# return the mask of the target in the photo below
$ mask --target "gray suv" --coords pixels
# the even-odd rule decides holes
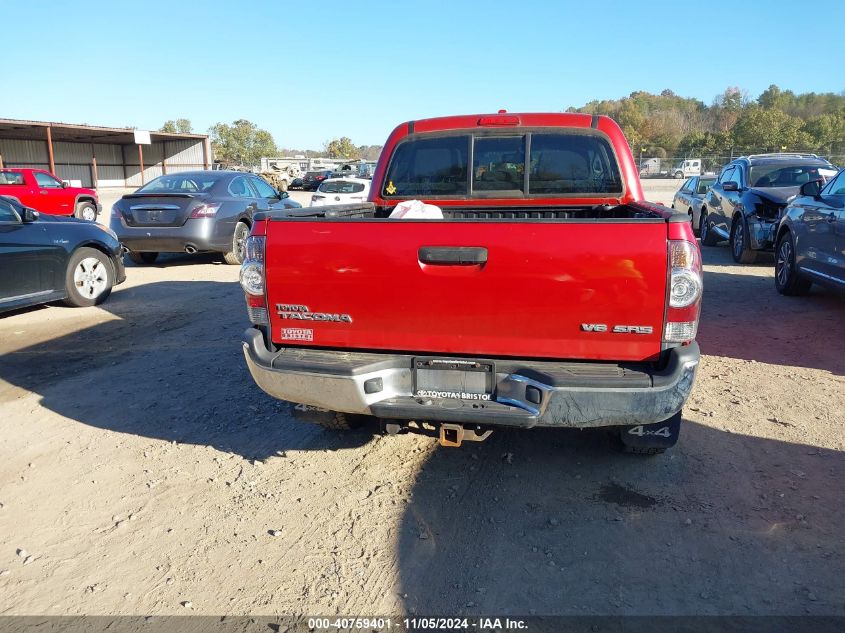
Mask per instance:
[[[763,154],[737,158],[722,169],[718,179],[709,190],[701,207],[700,234],[703,245],[712,246],[723,240],[729,240],[734,261],[745,264],[754,262],[759,251],[773,251],[777,224],[787,203],[796,196],[804,183],[821,180],[825,181],[835,174],[836,170],[828,161],[813,154]]]

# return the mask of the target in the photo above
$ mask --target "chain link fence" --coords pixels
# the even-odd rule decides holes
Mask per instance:
[[[690,175],[705,174],[718,175],[722,168],[736,158],[756,154],[773,153],[769,151],[735,152],[731,154],[693,154],[688,156],[658,157],[651,155],[644,151],[640,152],[634,151],[634,157],[639,167],[641,178],[682,178]],[[782,151],[787,154],[813,154],[829,161],[832,165],[840,167],[845,166],[845,153],[825,154],[813,152]]]

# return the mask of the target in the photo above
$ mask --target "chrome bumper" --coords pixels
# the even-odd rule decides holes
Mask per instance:
[[[616,376],[600,371],[593,380],[572,370],[579,366],[615,369],[614,365],[591,363],[564,363],[502,360],[496,362],[496,401],[482,401],[414,396],[413,355],[360,353],[287,347],[276,353],[268,349],[259,330],[250,327],[243,335],[243,350],[248,368],[258,386],[275,398],[326,410],[372,415],[380,418],[452,422],[472,424],[530,427],[592,427],[649,424],[663,421],[680,411],[691,392],[699,359],[698,344],[673,349],[664,369],[650,372],[646,370],[618,371]]]

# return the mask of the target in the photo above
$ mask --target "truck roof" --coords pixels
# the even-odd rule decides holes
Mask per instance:
[[[501,136],[518,135],[524,130],[528,133],[535,131],[549,132],[573,130],[603,135],[614,150],[622,181],[622,193],[608,196],[537,195],[515,196],[506,194],[496,197],[485,195],[486,204],[533,206],[548,204],[616,204],[643,199],[641,184],[628,142],[618,124],[608,116],[577,113],[511,113],[500,111],[495,113],[459,115],[407,121],[395,127],[387,139],[373,177],[374,186],[369,199],[378,204],[393,205],[397,200],[385,198],[381,193],[384,180],[393,154],[399,144],[409,137],[453,131],[473,135],[477,132],[487,135],[497,131]],[[439,205],[462,205],[474,200],[471,196],[457,195],[453,198],[438,194]]]
[[[408,133],[422,133],[461,129],[474,129],[480,127],[492,127],[496,128],[515,127],[597,127],[599,118],[607,118],[602,116],[576,113],[510,113],[502,111],[497,113],[461,115],[423,119],[405,122],[396,128],[408,126]]]

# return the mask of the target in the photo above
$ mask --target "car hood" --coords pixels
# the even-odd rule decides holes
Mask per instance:
[[[776,204],[783,205],[787,204],[799,194],[800,186],[794,186],[792,187],[779,187],[751,188],[749,191],[761,198],[767,199]]]

